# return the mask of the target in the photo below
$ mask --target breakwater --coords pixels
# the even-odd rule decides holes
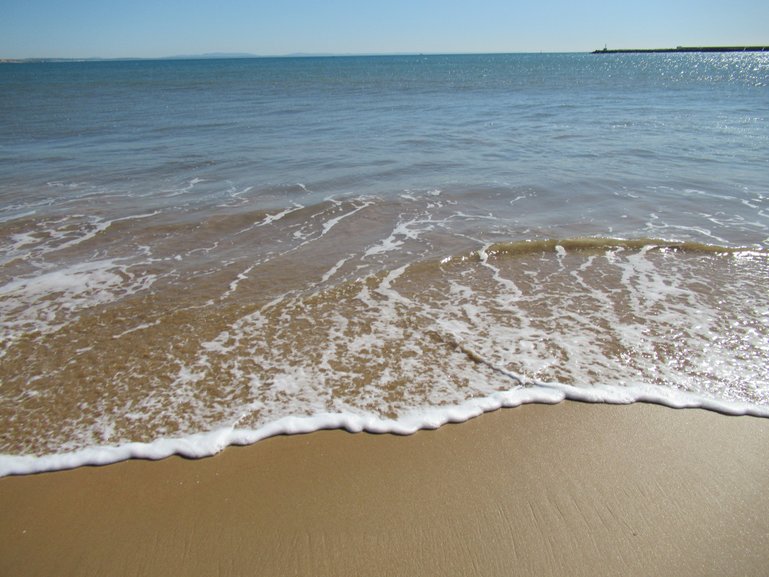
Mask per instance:
[[[608,49],[606,48],[593,51],[592,54],[607,54],[630,53],[673,53],[677,52],[684,53],[711,52],[760,52],[769,51],[769,46],[739,46],[717,47],[689,47],[680,46],[673,48],[641,49]]]

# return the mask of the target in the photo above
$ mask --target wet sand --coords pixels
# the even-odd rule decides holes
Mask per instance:
[[[228,449],[214,457],[197,461],[173,458],[158,462],[136,461],[48,474],[0,479],[0,575],[107,575],[272,575],[342,576],[437,575],[746,575],[765,576],[769,570],[769,419],[725,416],[701,410],[674,410],[653,405],[610,406],[564,402],[554,406],[534,405],[498,411],[463,423],[404,437],[323,431],[307,435],[269,439],[250,447]]]

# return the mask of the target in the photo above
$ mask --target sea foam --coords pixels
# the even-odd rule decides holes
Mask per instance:
[[[257,429],[240,429],[235,426],[224,426],[210,431],[177,438],[161,438],[148,443],[128,443],[116,446],[98,446],[72,452],[37,456],[0,455],[0,477],[66,470],[83,466],[102,466],[130,459],[160,460],[175,455],[194,459],[212,456],[233,445],[249,445],[277,435],[306,434],[321,430],[342,429],[354,434],[364,432],[380,434],[411,435],[420,430],[436,429],[447,423],[461,423],[487,412],[534,403],[555,404],[567,400],[595,403],[630,404],[637,402],[653,403],[677,409],[697,408],[715,411],[728,415],[749,415],[759,417],[769,417],[769,408],[705,398],[692,394],[655,386],[641,385],[634,387],[596,386],[586,388],[556,384],[536,384],[524,389],[497,392],[485,397],[471,399],[457,405],[416,410],[397,419],[385,419],[372,415],[345,413],[322,413],[311,416],[286,416]]]

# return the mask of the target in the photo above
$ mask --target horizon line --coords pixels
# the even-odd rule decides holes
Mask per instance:
[[[244,52],[210,52],[157,56],[127,56],[105,57],[100,56],[80,57],[64,57],[54,56],[13,58],[0,56],[0,64],[7,63],[105,62],[132,61],[197,60],[218,60],[288,58],[368,57],[411,56],[447,56],[525,54],[591,54],[675,52],[767,51],[769,45],[759,46],[711,46],[663,48],[632,48],[581,50],[559,50],[475,51],[446,51],[430,52],[412,51],[390,52],[299,52],[276,54],[260,54]]]
[[[94,56],[90,57],[61,57],[55,56],[12,58],[0,57],[0,63],[58,62],[118,61],[145,61],[168,60],[235,59],[301,58],[345,57],[402,56],[446,56],[479,55],[528,54],[589,54],[591,50],[559,50],[549,51],[545,50],[531,51],[519,51],[439,52],[419,52],[415,51],[393,52],[354,52],[344,53],[326,52],[308,53],[302,52],[278,54],[264,54],[217,52],[160,56],[129,56],[107,57]]]

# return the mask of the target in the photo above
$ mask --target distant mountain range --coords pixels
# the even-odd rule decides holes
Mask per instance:
[[[186,60],[211,59],[259,58],[258,55],[247,53],[203,53],[205,54],[185,55],[179,55],[155,58],[137,57],[104,58],[100,57],[80,58],[66,58],[48,57],[17,59],[12,59],[0,58],[0,62],[14,62],[18,63],[23,62],[86,62],[109,61],[155,60]]]
[[[280,55],[270,55],[268,56],[249,53],[235,53],[216,52],[212,53],[207,53],[169,56],[148,58],[149,57],[130,57],[108,58],[99,57],[81,58],[67,58],[47,57],[16,59],[0,58],[0,63],[21,63],[44,62],[70,62],[129,61],[152,60],[176,60],[227,59],[265,58],[288,57],[318,57],[341,56],[353,56],[353,54],[313,53],[295,53]],[[369,54],[355,54],[355,56],[363,56]]]
[[[244,58],[257,58],[261,56],[249,53],[232,53],[214,52],[212,53],[208,53],[185,55],[178,55],[161,58],[156,59],[175,60],[221,59]]]

